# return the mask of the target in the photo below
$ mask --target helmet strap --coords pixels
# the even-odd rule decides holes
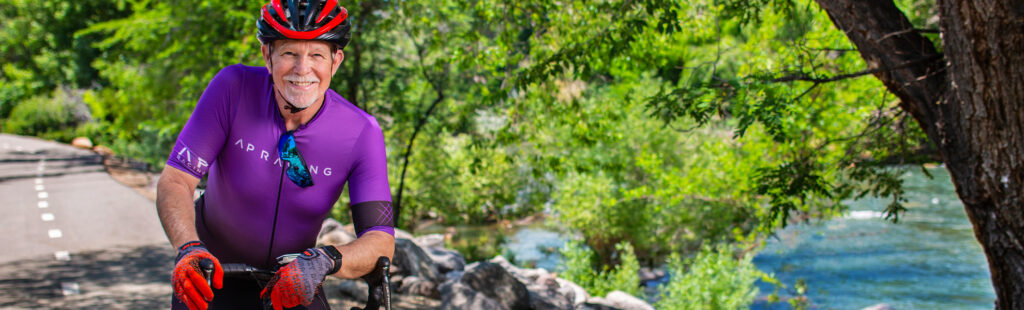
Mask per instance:
[[[288,109],[290,113],[294,114],[302,111],[308,108],[309,108],[309,106],[300,108],[296,106],[286,99],[275,87],[275,91],[277,91],[279,98],[280,96],[286,105],[287,106],[284,107]]]

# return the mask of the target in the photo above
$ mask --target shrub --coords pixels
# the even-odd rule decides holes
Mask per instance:
[[[759,279],[766,279],[770,277],[757,269],[751,261],[752,256],[737,259],[730,247],[723,245],[718,247],[704,246],[696,257],[686,260],[681,259],[679,255],[674,254],[667,260],[672,278],[661,290],[660,299],[654,306],[658,309],[747,309],[754,300],[758,292],[755,282]]]
[[[3,131],[24,135],[40,136],[62,140],[69,140],[73,135],[77,125],[87,122],[90,118],[89,110],[82,101],[81,91],[74,90],[63,87],[58,87],[50,94],[31,97],[13,108],[9,117],[3,127]]]
[[[612,291],[619,290],[641,298],[642,292],[638,273],[639,264],[632,245],[627,242],[618,243],[615,248],[620,263],[613,268],[601,267],[600,271],[594,267],[594,252],[587,248],[579,241],[569,241],[562,250],[563,259],[563,270],[561,277],[574,282],[586,289],[588,293],[594,296],[603,296]]]

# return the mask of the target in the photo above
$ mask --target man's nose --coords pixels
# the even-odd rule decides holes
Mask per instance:
[[[294,68],[293,69],[295,72],[300,74],[310,72],[313,66],[313,62],[311,58],[307,56],[298,57]]]

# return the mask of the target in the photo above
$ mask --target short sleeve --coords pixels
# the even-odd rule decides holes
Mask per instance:
[[[383,134],[377,122],[371,116],[367,116],[369,121],[362,131],[355,146],[354,152],[357,156],[353,167],[348,177],[348,183],[351,205],[369,201],[391,201],[391,196],[387,173],[387,160]]]
[[[179,134],[167,162],[168,165],[188,173],[198,178],[202,178],[208,171],[213,161],[219,153],[227,138],[230,125],[229,109],[235,91],[240,87],[243,74],[240,64],[223,68],[211,81],[201,96],[193,112]]]

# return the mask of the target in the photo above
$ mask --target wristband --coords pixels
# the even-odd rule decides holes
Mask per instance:
[[[333,268],[327,273],[328,275],[333,274],[339,271],[342,265],[342,254],[333,246],[329,246],[319,247],[328,257],[334,261]]]

